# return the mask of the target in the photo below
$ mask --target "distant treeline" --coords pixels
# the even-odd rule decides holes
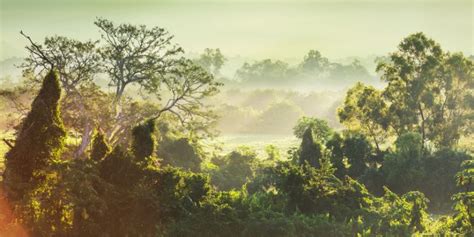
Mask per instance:
[[[373,84],[378,82],[374,76],[369,73],[359,60],[354,59],[351,63],[347,64],[332,62],[316,50],[310,50],[303,58],[301,62],[293,66],[281,60],[265,59],[252,62],[246,62],[236,70],[235,75],[231,78],[221,75],[220,70],[225,64],[227,60],[219,49],[206,49],[204,53],[194,60],[195,61],[219,78],[229,87],[258,88],[273,88],[286,89],[290,88],[308,91],[312,90],[339,89],[346,87],[358,81]],[[376,58],[376,63],[384,58]]]
[[[25,85],[0,91],[2,101],[21,122],[14,124],[15,140],[3,140],[9,149],[5,156],[0,192],[0,210],[8,215],[0,216],[0,234],[10,236],[348,236],[474,235],[474,160],[471,151],[460,144],[462,140],[472,141],[474,110],[473,81],[474,63],[462,54],[446,52],[434,41],[421,33],[412,34],[402,40],[397,50],[379,63],[377,69],[386,85],[380,89],[357,82],[347,93],[337,113],[343,128],[337,132],[325,120],[312,117],[299,118],[293,128],[294,135],[302,140],[300,145],[283,152],[272,146],[265,147],[266,157],[258,157],[251,148],[241,147],[224,155],[205,147],[204,139],[212,138],[216,117],[214,111],[204,101],[217,94],[221,85],[212,74],[212,70],[180,56],[182,50],[171,42],[171,38],[164,29],[126,24],[117,25],[105,19],[99,19],[95,22],[103,34],[100,42],[83,43],[62,37],[47,38],[44,45],[38,45],[27,36],[30,55],[25,61]],[[286,119],[287,114],[279,112],[278,105],[266,110],[258,126],[267,129],[273,118]],[[92,79],[99,73],[106,73],[114,92],[104,92]],[[131,84],[140,87],[140,95],[127,97]],[[430,211],[447,213],[434,219]],[[233,116],[234,124],[239,124],[244,117]],[[313,104],[324,103],[316,98]],[[31,106],[24,106],[23,102],[31,102]]]

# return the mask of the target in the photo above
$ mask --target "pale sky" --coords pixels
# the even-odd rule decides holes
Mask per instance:
[[[278,1],[266,0],[255,1],[245,0],[224,0],[216,1],[194,0],[157,1],[145,0],[0,0],[0,59],[24,56],[27,42],[19,33],[21,29],[38,42],[42,42],[46,35],[62,35],[82,40],[99,38],[99,33],[93,22],[96,17],[104,17],[119,23],[136,23],[163,27],[175,36],[175,42],[179,44],[188,52],[200,52],[205,48],[221,48],[225,55],[258,58],[284,58],[301,57],[310,49],[317,49],[330,58],[338,58],[352,56],[380,55],[394,51],[401,39],[411,33],[422,31],[440,43],[444,49],[451,51],[461,51],[467,54],[474,54],[473,46],[474,42],[473,1],[469,0],[372,0],[332,0],[282,0]]]

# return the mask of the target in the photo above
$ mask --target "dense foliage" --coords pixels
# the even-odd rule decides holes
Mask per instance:
[[[46,75],[28,114],[18,128],[17,137],[6,157],[6,167],[1,185],[16,216],[13,221],[21,225],[33,236],[391,236],[472,234],[474,217],[473,172],[474,166],[472,154],[455,146],[460,136],[469,136],[472,122],[472,62],[458,54],[444,53],[434,41],[419,33],[407,37],[388,61],[378,66],[383,78],[389,84],[381,91],[361,83],[350,89],[338,115],[346,130],[336,131],[321,119],[302,117],[294,128],[295,135],[301,139],[300,146],[290,149],[284,157],[272,146],[266,147],[267,157],[261,157],[249,147],[241,147],[224,155],[204,151],[198,131],[206,130],[209,125],[194,121],[193,117],[206,116],[202,100],[215,93],[218,85],[208,71],[217,74],[224,61],[218,50],[208,50],[198,61],[205,69],[184,58],[174,62],[170,57],[181,50],[173,47],[166,57],[156,47],[171,45],[168,33],[160,28],[149,29],[124,24],[116,27],[111,22],[99,19],[96,23],[103,31],[107,44],[100,53],[106,70],[117,89],[117,94],[108,98],[120,105],[120,110],[104,108],[97,116],[111,121],[95,121],[98,127],[85,156],[73,155],[77,147],[65,142],[66,134],[60,110],[61,79],[53,70]],[[122,96],[128,81],[134,81],[158,95],[163,82],[173,96],[164,106],[157,108],[136,102],[116,101]],[[273,75],[267,80],[278,80],[289,71],[284,63],[265,60],[254,64],[246,64],[239,73],[244,77],[264,71]],[[331,74],[335,66],[316,51],[311,51],[297,68],[305,73]],[[117,51],[121,46],[127,54],[146,51],[150,55],[127,58],[127,64],[116,68],[110,62],[126,57]],[[123,39],[144,36],[151,47],[141,50]],[[292,105],[280,103],[270,108],[262,117],[283,116],[279,108]],[[110,128],[110,133],[122,132],[116,138],[101,131],[115,122],[123,122],[121,128]],[[430,211],[451,212],[436,220]],[[129,68],[127,75],[116,75],[122,67]],[[356,61],[352,66],[353,70],[363,73]],[[101,108],[103,101],[97,99],[95,106]],[[162,70],[163,75],[154,74],[156,70]],[[130,120],[119,120],[124,116]]]
[[[45,78],[42,87],[33,102],[30,111],[21,124],[21,128],[18,132],[16,141],[9,152],[6,155],[6,168],[4,174],[4,184],[9,196],[12,200],[22,200],[29,190],[34,188],[37,182],[45,178],[44,170],[54,162],[58,161],[63,144],[65,135],[64,127],[59,115],[59,108],[58,103],[61,94],[61,90],[56,72],[51,70]]]

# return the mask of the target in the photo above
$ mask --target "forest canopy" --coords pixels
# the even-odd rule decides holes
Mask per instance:
[[[11,236],[372,236],[474,235],[474,161],[472,147],[462,145],[466,140],[472,144],[474,108],[474,62],[461,53],[445,51],[437,42],[421,32],[408,35],[399,44],[397,50],[377,62],[376,70],[384,86],[378,87],[366,83],[374,78],[357,59],[349,64],[332,62],[316,50],[309,51],[300,64],[292,66],[280,60],[268,59],[244,63],[236,72],[236,80],[223,77],[221,70],[227,59],[219,49],[207,49],[196,58],[188,58],[169,32],[163,28],[113,22],[99,17],[94,23],[101,33],[100,39],[85,42],[60,36],[46,37],[41,45],[24,33],[28,55],[21,65],[24,80],[15,86],[0,89],[2,112],[15,117],[8,126],[14,138],[4,140],[8,150],[0,167],[0,212],[0,234]],[[219,110],[227,122],[225,129],[240,131],[238,125],[257,133],[293,133],[298,144],[283,151],[273,145],[265,146],[264,155],[247,146],[240,146],[227,153],[220,152],[222,147],[209,145],[219,127]],[[324,106],[333,114],[326,117],[307,114],[319,103],[325,103],[319,93],[299,94],[272,89],[247,91],[247,87],[275,84],[283,86],[301,82],[352,85],[343,95],[340,102]],[[229,97],[242,99],[234,104],[218,103],[223,93],[230,93]],[[283,93],[286,99],[274,100]],[[339,123],[327,119],[339,119]]]

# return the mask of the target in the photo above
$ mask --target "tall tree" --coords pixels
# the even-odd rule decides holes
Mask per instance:
[[[141,85],[150,95],[155,95],[160,102],[164,101],[161,107],[157,108],[153,115],[144,116],[153,119],[157,119],[165,112],[170,113],[185,126],[194,131],[198,130],[208,132],[207,130],[214,121],[215,117],[211,110],[202,103],[202,99],[216,94],[221,84],[216,82],[211,74],[190,60],[179,57],[183,50],[172,43],[173,36],[162,28],[156,27],[150,29],[142,25],[138,26],[126,24],[115,25],[106,19],[99,19],[94,23],[102,30],[102,38],[106,43],[100,50],[103,62],[102,64],[111,81],[111,85],[115,87],[115,103],[119,102],[127,86],[131,84]],[[121,124],[121,119],[129,117],[120,112],[116,117],[117,124]],[[112,129],[114,134],[118,131],[123,131],[126,126]]]
[[[30,37],[22,33],[31,43],[26,48],[30,54],[21,65],[25,77],[33,73],[34,82],[41,83],[35,78],[38,76],[43,79],[49,64],[53,64],[57,71],[62,88],[65,92],[61,104],[66,113],[64,115],[68,118],[63,118],[67,126],[72,128],[77,132],[81,133],[81,143],[76,152],[76,157],[81,157],[90,141],[94,127],[92,115],[88,109],[90,105],[88,96],[90,91],[96,89],[93,83],[93,79],[100,71],[101,60],[97,50],[98,41],[89,41],[83,42],[65,37],[61,36],[46,37],[43,45],[38,45],[32,41]],[[82,111],[82,113],[75,113],[71,111]]]
[[[170,113],[184,125],[189,128],[193,127],[192,132],[206,131],[214,121],[215,115],[210,107],[205,105],[202,100],[218,93],[221,83],[215,81],[214,77],[201,67],[197,65],[192,61],[187,59],[182,59],[170,68],[171,73],[168,73],[163,80],[163,88],[154,92],[160,101],[166,101],[162,107],[156,112],[152,119],[157,119],[164,113]]]
[[[53,64],[58,68],[60,78],[63,87],[67,93],[62,102],[62,106],[67,111],[62,115],[66,125],[72,133],[80,137],[81,141],[75,152],[75,157],[82,157],[90,142],[93,134],[93,128],[97,126],[103,128],[108,140],[113,144],[125,142],[132,126],[144,118],[159,117],[165,112],[170,112],[190,130],[198,130],[204,134],[209,134],[209,128],[213,124],[215,117],[211,110],[203,104],[201,100],[216,93],[221,84],[216,82],[210,74],[200,67],[188,60],[179,57],[183,49],[172,43],[172,36],[162,28],[156,27],[150,29],[142,25],[138,26],[127,24],[115,25],[106,19],[99,19],[94,23],[102,30],[102,43],[98,49],[99,41],[93,42],[89,41],[85,43],[63,37],[50,37],[46,38],[44,45],[35,44],[29,37],[25,35],[32,45],[27,47],[30,53],[24,64],[25,73],[31,72],[42,73],[44,65]],[[151,103],[143,104],[122,97],[126,87],[131,84],[138,85],[146,89],[147,95],[156,95],[159,102],[164,101],[161,105]],[[116,88],[114,99],[93,83],[94,74],[102,70],[110,79],[110,85]],[[110,113],[114,116],[106,118]]]
[[[38,45],[33,42],[30,37],[23,34],[30,42],[30,46],[25,46],[29,54],[20,66],[23,70],[23,75],[33,74],[39,76],[38,81],[40,82],[48,72],[49,65],[53,64],[58,74],[59,80],[65,93],[65,97],[69,96],[77,92],[78,88],[83,85],[91,82],[99,71],[100,59],[97,49],[97,45],[98,41],[87,41],[83,42],[65,37],[61,36],[46,37],[44,41],[43,45]]]
[[[175,62],[176,56],[183,52],[182,48],[172,44],[172,37],[165,29],[158,27],[154,27],[149,29],[144,25],[137,26],[129,24],[114,25],[111,21],[105,19],[99,18],[94,23],[101,31],[102,38],[105,43],[100,50],[103,62],[103,68],[110,78],[110,85],[115,87],[115,91],[116,101],[118,102],[122,96],[126,87],[132,84],[137,84],[149,90],[153,90],[160,86],[163,77]]]
[[[203,54],[201,54],[199,58],[194,61],[201,66],[209,72],[213,73],[215,75],[219,75],[220,71],[220,70],[224,64],[227,60],[221,52],[219,48],[214,49],[206,48]]]
[[[319,168],[320,166],[320,160],[322,157],[322,148],[320,144],[315,142],[313,138],[313,133],[311,128],[308,128],[303,135],[302,141],[299,152],[299,165],[303,165],[307,163],[313,167]]]
[[[338,108],[338,116],[341,123],[342,123],[351,130],[355,131],[359,131],[371,138],[371,140],[379,152],[381,152],[380,145],[384,143],[386,139],[389,135],[388,126],[387,106],[385,101],[381,99],[382,97],[382,92],[371,86],[366,86],[359,81],[354,87],[348,90],[342,107]]]
[[[444,59],[443,64],[440,69],[440,79],[436,85],[435,90],[438,94],[438,99],[435,103],[435,110],[432,121],[433,126],[431,128],[432,134],[429,138],[440,146],[449,147],[457,143],[461,136],[466,136],[473,133],[474,123],[473,125],[474,111],[474,63],[460,53],[451,54],[447,53]]]
[[[319,75],[326,72],[329,68],[330,63],[328,59],[322,56],[322,55],[319,51],[315,50],[310,50],[305,56],[303,60],[299,66],[299,69],[305,73]]]
[[[41,89],[32,104],[31,110],[23,121],[14,144],[5,156],[6,160],[6,167],[3,175],[4,179],[4,183],[9,196],[14,200],[22,198],[29,188],[35,185],[44,175],[44,169],[53,162],[60,158],[60,153],[63,147],[65,132],[59,110],[59,101],[61,92],[58,75],[53,69],[44,79]]]
[[[390,114],[393,118],[391,122],[398,134],[402,134],[406,131],[412,131],[412,127],[415,127],[415,131],[421,133],[423,144],[427,136],[427,123],[433,114],[431,113],[434,100],[434,81],[436,77],[435,73],[442,60],[443,52],[438,44],[421,33],[415,33],[402,40],[398,47],[398,51],[390,54],[390,62],[386,63],[380,63],[377,67],[377,71],[382,73],[382,79],[389,83],[383,95],[391,102],[389,110]]]

